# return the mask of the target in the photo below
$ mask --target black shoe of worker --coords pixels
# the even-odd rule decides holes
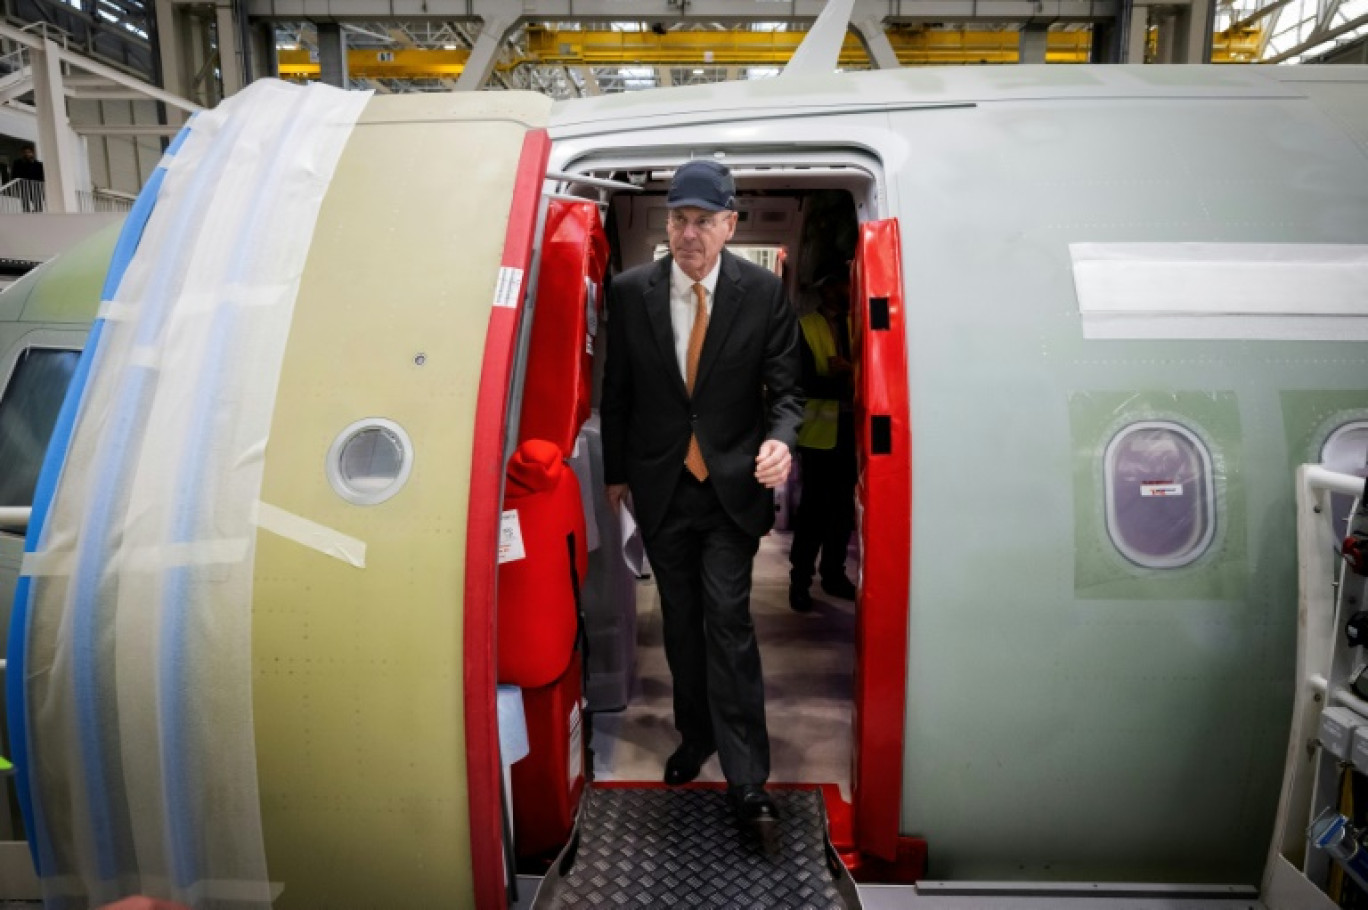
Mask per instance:
[[[766,853],[773,855],[777,851],[779,842],[779,814],[775,804],[762,785],[742,785],[729,787],[728,799],[743,829],[748,830],[757,837]]]
[[[824,592],[836,597],[848,600],[854,600],[857,595],[856,585],[843,575],[823,579],[820,586]]]
[[[789,604],[792,610],[799,613],[807,613],[813,609],[813,601],[809,589],[809,584],[792,582],[789,589]]]
[[[703,764],[714,751],[685,742],[666,760],[664,776],[664,783],[670,786],[679,786],[690,782],[697,778]]]

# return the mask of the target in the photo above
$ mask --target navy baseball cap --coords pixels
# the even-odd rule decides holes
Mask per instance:
[[[717,161],[706,159],[696,159],[688,162],[677,169],[671,182],[667,197],[667,207],[674,208],[689,206],[712,211],[736,210],[735,185],[729,169]]]

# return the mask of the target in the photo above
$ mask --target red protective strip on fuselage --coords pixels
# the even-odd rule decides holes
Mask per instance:
[[[911,554],[912,464],[905,321],[898,224],[894,219],[862,224],[855,286],[861,297],[854,325],[859,346],[857,436],[860,464],[858,495],[862,510],[860,526],[862,565],[857,631],[854,780],[855,839],[860,850],[891,862],[897,857],[900,818],[906,697],[907,636]],[[880,302],[876,317],[872,300],[886,300],[887,317]]]
[[[495,587],[508,402],[522,309],[521,298],[515,306],[491,306],[479,388],[472,452],[463,603],[465,726],[470,825],[471,860],[476,907],[480,910],[500,910],[506,906],[502,847],[501,778],[495,684]],[[528,288],[535,229],[551,142],[545,130],[532,130],[525,137],[518,166],[501,266],[523,270],[523,293]]]

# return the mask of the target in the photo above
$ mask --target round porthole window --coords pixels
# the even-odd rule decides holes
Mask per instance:
[[[404,486],[412,469],[413,446],[406,432],[395,422],[381,418],[368,418],[349,425],[334,441],[327,455],[326,471],[330,484],[342,499],[357,505],[374,505],[390,499]]]

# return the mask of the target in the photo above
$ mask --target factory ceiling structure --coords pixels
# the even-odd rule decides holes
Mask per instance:
[[[7,21],[200,104],[212,104],[260,76],[323,81],[386,92],[488,88],[528,89],[562,97],[777,75],[825,3],[820,0],[307,0],[4,0]],[[1368,0],[856,0],[851,32],[840,57],[843,69],[897,66],[1112,62],[1282,63],[1318,59],[1368,32]],[[27,61],[23,44],[0,39],[0,99],[18,98]]]

